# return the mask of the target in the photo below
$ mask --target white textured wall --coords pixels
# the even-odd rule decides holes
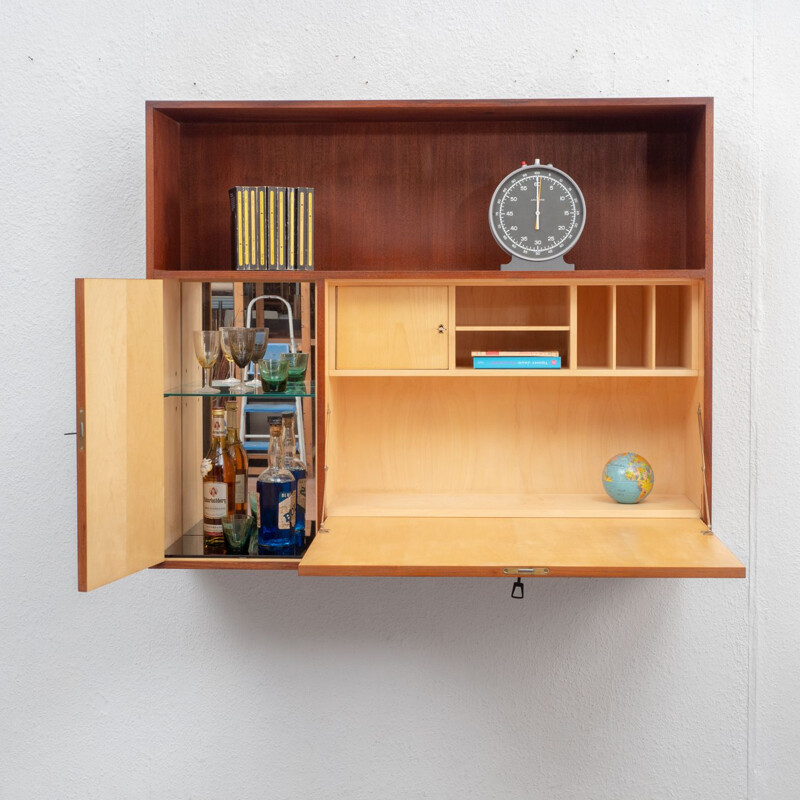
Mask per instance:
[[[798,258],[797,56],[798,14],[790,0],[635,2],[319,2],[58,2],[3,0],[0,10],[0,242],[5,498],[0,555],[0,796],[3,800],[120,798],[613,798],[792,799],[800,797],[798,653],[800,611],[796,463],[798,448]],[[749,581],[561,580],[529,582],[525,602],[510,601],[508,581],[461,579],[300,579],[293,575],[148,571],[85,596],[76,593],[74,440],[61,435],[74,427],[73,278],[144,275],[144,100],[205,99],[632,96],[715,95],[715,528],[750,569]]]

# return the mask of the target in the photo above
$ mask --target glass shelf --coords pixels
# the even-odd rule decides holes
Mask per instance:
[[[252,398],[277,399],[315,397],[315,383],[312,381],[304,383],[288,383],[286,392],[274,393],[266,393],[260,388],[248,387],[247,391],[243,393],[231,391],[231,386],[213,386],[217,391],[210,392],[198,386],[181,386],[164,391],[164,397],[183,396],[192,396],[216,398],[238,398],[245,397]]]
[[[239,559],[244,561],[249,560],[274,560],[299,559],[307,550],[314,538],[316,530],[316,522],[310,521],[304,546],[295,553],[276,555],[220,554],[205,554],[204,549],[204,544],[202,528],[202,521],[193,526],[180,538],[166,549],[164,558],[172,558],[201,557],[205,559]]]

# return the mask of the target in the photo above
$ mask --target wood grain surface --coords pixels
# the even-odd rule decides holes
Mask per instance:
[[[413,101],[306,103],[148,103],[148,262],[148,271],[229,267],[231,258],[228,188],[238,184],[307,185],[315,186],[317,265],[322,270],[492,269],[508,259],[492,239],[486,220],[489,199],[500,180],[523,160],[541,159],[567,171],[580,185],[587,203],[587,229],[571,254],[578,269],[617,268],[643,269],[704,268],[708,258],[702,213],[692,213],[701,202],[706,166],[700,145],[707,128],[701,123],[711,106],[705,97],[666,100],[514,101]]]
[[[503,576],[505,569],[547,567],[549,577],[745,577],[745,568],[715,535],[703,535],[704,525],[701,520],[669,519],[654,520],[508,519],[331,517],[326,523],[326,532],[319,533],[298,567],[299,575],[452,576]]]
[[[85,279],[76,282],[78,301],[78,401],[86,412],[86,448],[79,458],[78,532],[79,540],[79,590],[87,591],[163,561],[165,530],[165,463],[163,287],[161,281]]]

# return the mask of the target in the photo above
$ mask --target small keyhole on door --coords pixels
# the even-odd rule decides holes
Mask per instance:
[[[441,334],[446,332],[446,328],[444,325],[440,324],[438,327],[438,332]]]

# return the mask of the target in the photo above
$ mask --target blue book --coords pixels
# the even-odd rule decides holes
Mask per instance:
[[[552,356],[518,356],[514,357],[504,356],[473,356],[473,365],[474,369],[561,369],[561,358]]]

